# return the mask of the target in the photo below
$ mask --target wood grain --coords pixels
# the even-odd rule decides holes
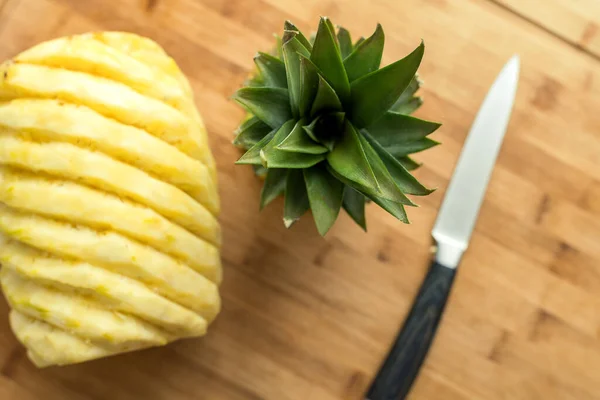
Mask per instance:
[[[411,390],[415,380],[419,373],[434,339],[450,293],[456,272],[455,265],[449,267],[433,261],[415,299],[410,311],[402,325],[400,331],[379,371],[375,376],[367,394],[368,400],[405,399]]]
[[[555,0],[543,3],[538,0],[492,0],[513,11],[533,23],[550,32],[590,54],[594,57],[600,59],[600,26],[599,22],[600,8],[600,3],[595,0]]]
[[[583,400],[600,398],[600,141],[600,42],[592,27],[600,24],[597,0],[547,0],[543,2],[507,0],[143,0],[0,0],[0,55],[3,60],[45,39],[94,30],[127,30],[149,36],[165,47],[191,79],[218,164],[223,210],[225,280],[223,284],[223,312],[205,338],[75,366],[37,370],[28,362],[8,327],[4,301],[0,306],[0,399],[102,399],[315,400],[362,399],[418,289],[429,264],[430,229],[475,112],[498,71],[511,54],[520,53],[523,65],[516,106],[471,245],[459,270],[438,335],[410,397],[416,400],[535,399]],[[311,221],[306,218],[288,231],[282,226],[280,201],[258,214],[259,183],[249,168],[232,165],[240,153],[231,145],[232,132],[244,113],[228,99],[249,73],[254,52],[271,48],[273,35],[288,17],[303,29],[314,29],[319,15],[328,15],[357,35],[368,35],[380,21],[386,29],[385,63],[404,56],[423,38],[427,48],[422,68],[425,103],[418,115],[445,124],[434,136],[444,144],[417,156],[426,165],[416,173],[427,185],[440,188],[432,196],[416,199],[422,207],[409,211],[412,225],[405,226],[374,206],[368,209],[369,234],[364,234],[344,215],[325,240],[318,237]]]

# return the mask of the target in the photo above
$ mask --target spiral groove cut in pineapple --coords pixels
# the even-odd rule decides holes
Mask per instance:
[[[208,145],[206,130],[194,104],[191,87],[173,60],[153,41],[129,33],[105,32],[56,39],[37,45],[0,66],[0,280],[10,307],[10,325],[19,341],[26,347],[29,358],[39,367],[76,363],[142,348],[163,345],[180,338],[202,336],[221,308],[218,287],[221,280],[219,209],[215,164]]]

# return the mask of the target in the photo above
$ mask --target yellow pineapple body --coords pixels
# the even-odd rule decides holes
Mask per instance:
[[[0,65],[0,275],[3,292],[11,307],[10,326],[36,366],[71,364],[143,348],[162,345],[181,338],[201,336],[220,310],[219,284],[221,280],[219,208],[215,163],[209,148],[205,127],[195,106],[190,85],[173,60],[153,41],[133,34],[118,32],[104,32],[61,38],[39,44]]]

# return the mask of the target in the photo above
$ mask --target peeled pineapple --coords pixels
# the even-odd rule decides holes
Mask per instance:
[[[215,164],[208,145],[206,131],[194,104],[191,87],[173,60],[153,41],[129,33],[105,32],[62,38],[39,44],[0,66],[0,282],[11,309],[9,322],[18,340],[26,346],[29,358],[39,367],[76,363],[128,351],[164,344],[185,337],[201,336],[220,310],[219,284],[221,280],[219,209]]]

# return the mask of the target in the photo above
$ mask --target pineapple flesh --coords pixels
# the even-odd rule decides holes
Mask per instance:
[[[149,347],[164,345],[180,338],[203,336],[220,309],[219,285],[221,280],[219,208],[215,163],[208,145],[206,129],[194,104],[191,86],[174,61],[153,41],[133,34],[120,32],[99,32],[57,39],[39,44],[0,65],[0,283],[10,307],[10,326],[33,363],[39,367],[70,364]]]

